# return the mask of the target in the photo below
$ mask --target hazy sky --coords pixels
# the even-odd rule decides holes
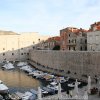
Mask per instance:
[[[88,29],[90,25],[96,21],[100,21],[100,0],[0,0],[0,30],[11,30],[17,32],[38,32],[42,34],[57,35],[59,35],[59,30],[63,28],[71,26],[80,28],[80,27]]]

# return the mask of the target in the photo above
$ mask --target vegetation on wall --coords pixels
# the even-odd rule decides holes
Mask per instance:
[[[55,50],[60,50],[60,46],[58,45],[57,45],[52,49]]]

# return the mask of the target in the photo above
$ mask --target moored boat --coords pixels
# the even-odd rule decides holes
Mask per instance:
[[[5,94],[9,92],[9,88],[0,80],[0,94]]]
[[[6,64],[1,67],[4,69],[10,70],[15,68],[13,64],[8,61],[5,63]]]
[[[19,67],[27,65],[27,62],[20,62],[16,65]]]

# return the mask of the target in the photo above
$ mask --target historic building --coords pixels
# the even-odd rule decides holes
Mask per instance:
[[[9,61],[15,61],[24,60],[28,59],[29,51],[30,50],[34,48],[35,44],[36,44],[40,41],[38,41],[39,39],[44,40],[45,40],[49,37],[39,35],[39,34],[35,32],[31,32],[23,33],[19,34],[11,31],[0,31],[0,61],[8,60]]]
[[[90,25],[90,29],[88,30],[93,31],[100,31],[100,22],[95,22],[95,23]]]
[[[88,33],[87,31],[87,50],[90,51],[100,51],[100,22],[97,22],[93,24],[90,26],[90,29]]]
[[[53,50],[55,46],[59,46],[60,48],[61,40],[60,42],[60,37],[58,36],[54,36],[56,37],[50,37],[46,40],[44,41],[40,41],[36,46],[37,48],[35,49],[44,50]]]
[[[86,51],[87,49],[87,36],[86,32],[88,31],[85,30],[80,28],[80,29],[72,27],[67,27],[67,28],[60,30],[61,42],[61,50],[66,50],[71,51],[69,50],[74,51]]]

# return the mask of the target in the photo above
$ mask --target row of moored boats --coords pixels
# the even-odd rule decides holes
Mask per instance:
[[[65,77],[58,76],[48,73],[41,71],[35,68],[33,68],[26,62],[19,62],[16,67],[23,71],[27,72],[28,75],[33,77],[39,79],[43,80],[48,81],[48,85],[44,87],[41,88],[41,92],[43,96],[44,96],[57,93],[59,88],[59,83],[63,84],[64,83],[68,82],[70,78],[69,77],[65,78]],[[14,98],[21,98],[23,100],[29,100],[29,98],[37,98],[38,93],[39,92],[33,89],[31,89],[31,90],[24,93],[17,92],[12,95],[9,94],[9,97]],[[15,69],[15,68],[13,64],[11,62],[7,61],[2,67],[3,69],[10,70]],[[0,93],[3,92],[1,93],[5,92],[4,93],[6,92],[4,91],[9,92],[9,88],[5,85],[4,85],[2,81],[0,81]],[[70,83],[66,84],[69,86],[67,87],[75,87],[75,82]],[[82,84],[80,83],[82,82],[78,82],[78,85]],[[34,100],[36,99],[32,99],[30,100]],[[61,90],[63,91],[62,87]],[[13,98],[12,100],[14,100]]]

